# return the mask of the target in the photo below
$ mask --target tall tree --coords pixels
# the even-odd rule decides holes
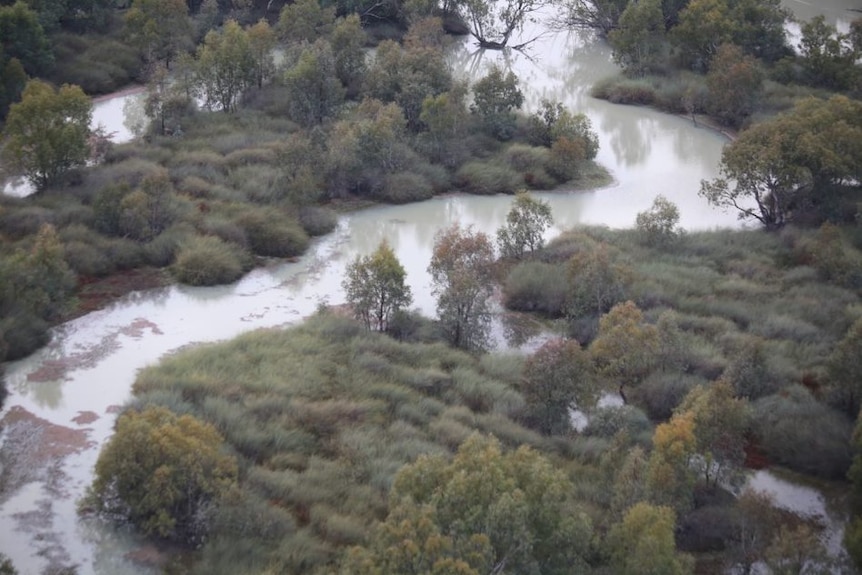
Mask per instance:
[[[734,388],[729,382],[718,381],[707,387],[698,386],[687,395],[677,409],[677,413],[690,413],[693,419],[697,450],[700,456],[698,462],[705,485],[715,489],[719,484],[726,485],[737,484],[741,478],[742,467],[745,457],[744,449],[750,424],[750,410],[746,400],[734,397]]]
[[[822,14],[801,25],[800,53],[802,57],[801,61],[806,81],[815,86],[820,86],[834,90],[845,90],[853,86],[861,74],[856,64],[862,53],[854,43],[851,35],[839,33],[835,27],[827,23]]]
[[[547,202],[535,198],[527,192],[519,192],[516,196],[506,219],[507,224],[497,230],[497,244],[503,257],[516,258],[522,257],[525,253],[534,251],[542,248],[544,244],[543,235],[553,222],[550,206]]]
[[[462,0],[459,4],[464,18],[468,24],[471,33],[482,48],[501,49],[508,45],[513,33],[522,30],[524,22],[548,3],[546,0],[503,0],[499,2],[488,0]],[[529,43],[533,39],[529,39],[514,47],[519,48]]]
[[[318,125],[331,116],[344,99],[344,89],[336,74],[336,62],[331,46],[328,41],[321,39],[303,49],[295,65],[286,71],[283,80],[289,96],[288,110],[291,118],[298,123],[307,127]]]
[[[39,191],[54,183],[71,168],[85,164],[89,154],[88,143],[92,113],[92,103],[78,86],[64,85],[58,90],[39,80],[32,80],[27,83],[20,102],[11,105],[3,134],[5,139],[4,156],[11,166],[21,171]]]
[[[644,243],[651,246],[669,246],[682,234],[678,226],[679,218],[679,211],[676,205],[660,194],[654,200],[650,209],[643,212],[639,212],[636,217],[636,228]]]
[[[0,123],[5,118],[12,103],[19,101],[22,93],[27,82],[28,77],[20,61],[16,58],[10,58],[4,53],[2,45],[0,48]]]
[[[246,30],[249,46],[254,64],[254,74],[257,87],[260,88],[275,74],[275,65],[273,55],[273,50],[275,47],[277,38],[275,32],[266,20],[262,19]]]
[[[588,356],[577,341],[572,340],[554,339],[543,344],[526,362],[521,390],[527,406],[528,415],[531,425],[546,435],[563,434],[571,429],[571,421],[570,410],[577,407],[584,411],[591,410],[597,398],[598,390]]]
[[[862,352],[862,318],[851,325],[844,337],[833,349],[828,359],[827,370],[833,401],[846,413],[851,417],[857,416],[862,408]]]
[[[659,333],[655,326],[646,322],[640,309],[630,300],[613,307],[608,313],[601,317],[597,336],[590,346],[590,353],[600,374],[619,385],[620,393],[624,398],[624,387],[635,385],[655,367],[660,346]]]
[[[661,0],[640,0],[636,2],[631,2],[621,15],[618,27],[609,33],[608,38],[613,48],[613,60],[621,66],[627,75],[638,77],[658,69],[664,61],[667,50],[665,35],[665,21],[662,13]]]
[[[493,289],[494,249],[487,235],[481,232],[474,232],[471,227],[463,228],[457,223],[436,234],[432,257],[428,269],[432,279],[432,293],[437,297],[437,312],[442,327],[450,343],[454,346],[469,350],[481,350],[486,347],[491,316],[488,302]]]
[[[386,330],[394,314],[412,303],[411,289],[405,282],[406,272],[389,245],[384,240],[372,254],[365,256],[359,256],[346,268],[346,276],[342,283],[348,301],[351,305],[354,315],[364,323],[367,328],[382,331]]]
[[[6,58],[17,60],[27,74],[33,77],[42,75],[49,71],[54,62],[54,58],[49,41],[39,21],[38,16],[23,0],[19,0],[10,6],[0,6],[0,47],[5,54]],[[6,59],[0,59],[0,64],[6,64]]]
[[[755,58],[744,54],[741,48],[733,44],[724,44],[719,47],[713,60],[706,78],[708,92],[706,105],[709,113],[730,127],[739,127],[753,111],[763,89],[764,76]]]
[[[396,477],[391,500],[400,501],[407,500],[419,505],[431,505],[435,510],[440,532],[450,535],[463,550],[467,541],[478,536],[488,539],[492,551],[490,564],[481,573],[541,573],[551,575],[562,575],[586,569],[585,559],[592,534],[591,522],[572,500],[572,485],[566,474],[541,455],[526,446],[505,454],[497,439],[484,437],[476,433],[465,439],[451,463],[440,457],[420,457],[415,463],[405,466]]]
[[[318,0],[298,0],[285,5],[281,10],[276,28],[279,38],[283,41],[290,43],[313,43],[318,39],[329,35],[335,23],[336,10],[334,6],[324,8]]]
[[[236,483],[237,467],[235,459],[223,452],[224,439],[213,426],[190,415],[178,415],[162,407],[149,407],[140,412],[129,410],[118,418],[116,432],[101,453],[96,464],[95,477],[90,493],[91,499],[98,509],[115,517],[127,519],[146,533],[186,543],[199,544],[206,534],[207,522],[206,512]]]
[[[696,454],[696,438],[694,432],[694,422],[691,414],[685,413],[673,416],[671,420],[656,427],[653,437],[653,449],[650,455],[647,468],[646,489],[650,501],[656,504],[668,506],[678,513],[684,513],[690,510],[693,502],[693,491],[696,479],[691,464]]]
[[[473,85],[474,100],[471,109],[474,114],[478,115],[486,129],[495,137],[501,140],[507,140],[513,135],[515,126],[515,118],[514,111],[519,110],[524,103],[524,95],[518,86],[519,82],[517,77],[511,70],[506,74],[494,64],[487,74]]]
[[[164,61],[168,67],[177,54],[192,47],[193,29],[185,0],[133,0],[132,6],[125,15],[125,19],[130,41],[139,47],[147,61]]]
[[[240,96],[257,81],[257,71],[255,57],[246,31],[234,20],[228,20],[220,31],[209,31],[197,51],[197,74],[199,86],[207,107],[211,109],[219,109],[227,113],[236,111]]]
[[[629,0],[564,0],[563,5],[563,15],[560,22],[564,27],[575,28],[592,28],[598,30],[601,35],[606,36],[617,27],[621,15],[629,4]]]
[[[683,575],[693,573],[694,562],[690,557],[677,552],[674,538],[675,514],[671,508],[640,502],[629,509],[620,524],[614,525],[608,535],[608,543],[615,572],[621,575]]]
[[[629,268],[620,262],[617,253],[604,243],[593,243],[585,246],[577,253],[572,256],[567,264],[567,273],[569,281],[569,287],[566,299],[566,314],[574,319],[587,315],[598,316],[610,310],[612,306],[621,301],[631,272]]]

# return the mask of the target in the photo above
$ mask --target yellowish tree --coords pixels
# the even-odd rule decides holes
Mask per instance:
[[[663,506],[654,506],[641,501],[629,509],[621,523],[612,527],[607,540],[612,562],[618,575],[683,575],[693,573],[694,562],[691,557],[677,552],[674,539],[675,517],[673,509]]]
[[[657,363],[660,350],[660,341],[658,329],[644,320],[641,310],[631,300],[615,306],[600,319],[598,335],[589,347],[590,352],[599,374],[619,385],[620,391],[624,398],[624,386],[634,386],[653,369]]]
[[[412,298],[410,287],[405,283],[406,272],[387,242],[383,241],[371,255],[358,256],[347,268],[345,277],[342,284],[354,315],[364,323],[367,328],[382,331],[386,330],[395,313],[411,304]]]

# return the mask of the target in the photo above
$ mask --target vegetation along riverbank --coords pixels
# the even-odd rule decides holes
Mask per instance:
[[[739,489],[747,453],[805,474],[848,483],[855,513],[862,486],[859,440],[862,256],[858,194],[862,171],[862,22],[841,33],[820,19],[802,24],[799,51],[786,40],[787,13],[777,1],[721,0],[573,0],[561,9],[562,24],[592,27],[607,38],[624,76],[594,86],[595,96],[687,114],[707,114],[740,135],[724,149],[718,177],[703,182],[699,192],[711,205],[740,212],[756,229],[685,233],[676,206],[660,196],[627,230],[572,229],[545,245],[551,208],[523,190],[592,188],[611,179],[596,162],[599,140],[587,116],[546,98],[527,113],[520,78],[496,65],[473,83],[455,80],[446,60],[447,32],[460,28],[486,49],[504,49],[540,3],[352,3],[231,4],[136,0],[127,5],[0,6],[4,166],[25,175],[37,192],[25,198],[0,197],[0,355],[20,359],[45,343],[48,327],[79,312],[106,277],[146,278],[147,283],[230,284],[262,261],[296,257],[337,224],[337,207],[367,202],[407,203],[454,191],[513,195],[512,211],[495,238],[458,224],[439,231],[428,267],[438,318],[411,313],[403,267],[386,244],[349,266],[343,284],[355,320],[323,310],[298,328],[251,333],[228,343],[188,350],[143,371],[102,457],[83,510],[133,524],[141,533],[189,549],[167,572],[448,573],[685,573],[766,565],[776,573],[813,566],[850,571],[862,555],[862,519],[850,520],[845,540],[849,557],[828,552],[816,535],[823,526],[775,509],[763,494]],[[147,133],[131,143],[114,145],[92,128],[90,95],[132,82],[146,82]],[[541,316],[558,335],[530,354],[486,354],[495,289],[509,310]],[[577,407],[587,418],[586,428],[574,429],[570,412]],[[619,396],[623,406],[599,407],[602,394]]]

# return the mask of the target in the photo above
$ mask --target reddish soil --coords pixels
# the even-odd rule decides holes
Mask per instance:
[[[103,278],[80,278],[79,283],[79,290],[77,295],[78,305],[66,320],[81,316],[93,311],[103,308],[114,301],[134,291],[156,288],[170,285],[171,281],[164,270],[152,268],[142,268],[125,271]]]

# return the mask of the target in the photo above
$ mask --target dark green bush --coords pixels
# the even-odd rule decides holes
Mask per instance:
[[[191,285],[214,285],[234,282],[244,273],[243,258],[237,246],[225,242],[213,236],[196,237],[180,245],[175,261],[171,269],[174,276],[178,281]]]
[[[258,255],[272,257],[290,257],[297,256],[303,253],[307,247],[309,239],[302,227],[292,216],[273,210],[249,210],[238,217],[237,222],[244,229],[253,252]]]
[[[338,221],[338,214],[331,209],[317,206],[305,206],[299,209],[299,221],[303,228],[310,237],[321,236],[331,232],[337,227]]]
[[[506,308],[518,311],[539,312],[552,317],[559,317],[563,315],[567,289],[567,275],[564,267],[537,261],[528,261],[517,264],[511,271],[507,277],[503,288],[503,300]]]
[[[457,171],[455,179],[457,185],[465,191],[471,193],[485,195],[500,194],[513,194],[522,184],[522,178],[512,168],[489,162],[477,161],[472,161],[465,164]]]
[[[396,204],[406,203],[424,200],[432,197],[434,192],[432,185],[422,175],[411,172],[398,172],[400,173],[389,174],[384,177],[382,188],[375,195],[376,198],[383,201]]]
[[[754,402],[754,431],[761,445],[769,458],[790,468],[808,474],[829,478],[844,478],[851,461],[850,439],[852,432],[852,422],[840,412],[818,402],[806,388],[799,386],[789,386],[778,394],[765,397]]]

